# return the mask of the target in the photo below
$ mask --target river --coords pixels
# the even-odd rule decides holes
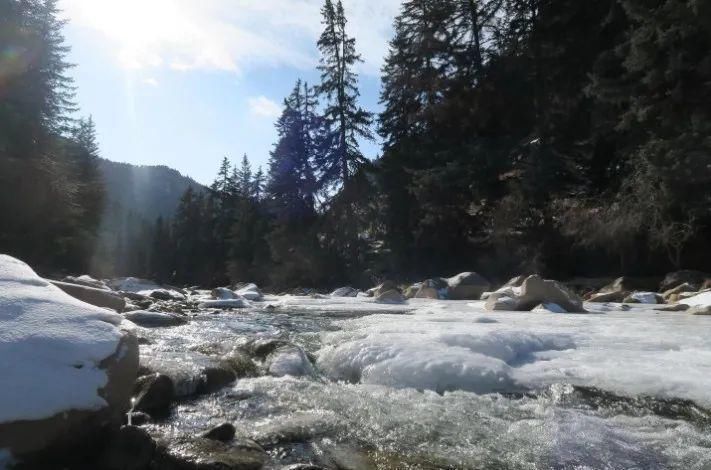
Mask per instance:
[[[167,436],[194,435],[223,422],[233,422],[239,436],[256,440],[270,453],[269,469],[297,463],[313,463],[325,468],[360,469],[378,468],[595,469],[711,469],[711,318],[655,311],[640,305],[624,311],[619,305],[587,305],[593,312],[581,315],[526,312],[486,312],[482,303],[412,300],[406,305],[378,305],[367,299],[288,297],[270,297],[248,309],[220,313],[200,312],[185,326],[136,330],[142,339],[141,362],[150,369],[171,375],[182,397],[169,416],[148,425],[152,433]],[[259,369],[216,392],[194,397],[199,372],[237,351],[256,350],[255,345],[270,345],[256,361]]]

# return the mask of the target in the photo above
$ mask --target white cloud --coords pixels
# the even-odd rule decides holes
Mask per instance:
[[[239,72],[251,66],[291,66],[301,68],[313,67],[319,59],[315,44],[321,30],[320,8],[323,0],[166,0],[61,0],[60,5],[73,25],[95,31],[109,41],[116,50],[116,58],[123,67],[137,69],[165,67],[184,71],[196,69]],[[345,0],[350,32],[357,38],[359,50],[366,61],[361,71],[368,74],[378,74],[390,38],[392,22],[402,0]]]
[[[255,97],[249,98],[248,102],[251,113],[257,116],[269,118],[278,118],[282,112],[282,107],[274,101],[264,96]]]
[[[159,84],[158,80],[152,77],[148,77],[143,80],[143,83],[150,86],[155,87],[157,87]]]

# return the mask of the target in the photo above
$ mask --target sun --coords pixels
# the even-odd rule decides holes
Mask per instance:
[[[178,0],[152,0],[148,1],[138,0],[63,0],[60,6],[69,20],[91,25],[93,29],[99,31],[113,43],[116,48],[118,58],[122,67],[132,69],[162,65],[161,48],[168,44],[188,43],[196,33],[196,26],[184,7],[184,3]]]

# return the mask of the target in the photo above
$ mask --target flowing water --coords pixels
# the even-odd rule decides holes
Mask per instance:
[[[168,436],[195,435],[225,421],[234,423],[240,436],[256,440],[270,453],[269,469],[295,463],[316,463],[325,468],[364,469],[436,468],[537,469],[711,469],[711,319],[676,313],[658,313],[640,307],[626,312],[614,306],[596,306],[597,312],[587,315],[485,312],[480,303],[413,300],[405,306],[376,305],[367,299],[318,299],[274,296],[250,309],[216,314],[201,312],[186,326],[139,331],[149,344],[141,346],[142,362],[154,370],[170,371],[184,397],[167,418],[151,425],[151,431]],[[255,339],[266,345],[272,339],[283,340],[260,356],[262,372],[239,380],[218,392],[191,399],[199,372],[232,351],[248,349]]]

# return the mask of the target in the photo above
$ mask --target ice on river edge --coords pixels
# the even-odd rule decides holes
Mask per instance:
[[[336,322],[340,330],[321,333],[323,345],[318,354],[318,366],[332,379],[383,385],[399,388],[427,389],[440,392],[458,390],[480,393],[521,391],[527,389],[540,389],[556,383],[591,386],[629,396],[643,395],[694,400],[706,407],[711,406],[711,333],[711,318],[701,318],[678,313],[661,313],[641,304],[626,312],[614,305],[588,304],[591,315],[571,315],[530,312],[489,312],[484,310],[482,302],[450,302],[411,300],[409,306],[414,312],[410,315],[373,315]],[[362,308],[363,300],[353,299],[354,308]]]

